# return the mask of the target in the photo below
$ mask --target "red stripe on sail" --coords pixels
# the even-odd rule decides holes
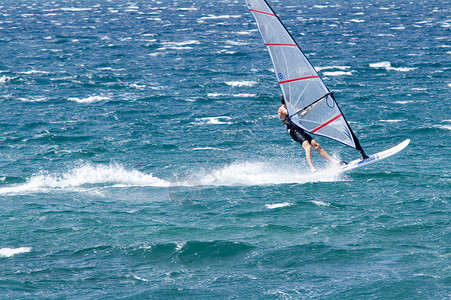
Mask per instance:
[[[268,43],[264,45],[269,46],[292,46],[297,47],[297,45],[296,44],[280,43]]]
[[[296,81],[309,79],[316,78],[320,78],[320,76],[316,75],[315,76],[311,76],[303,77],[292,79],[281,81],[280,80],[279,84],[282,84]]]
[[[276,15],[272,13],[265,12],[252,9],[249,10],[252,12],[254,12],[268,15],[276,17]]]
[[[313,133],[317,131],[331,123],[337,119],[343,116],[342,115],[340,112],[340,114],[323,124],[309,132]]]

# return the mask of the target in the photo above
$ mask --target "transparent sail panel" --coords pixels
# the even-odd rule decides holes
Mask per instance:
[[[287,105],[287,109],[293,122],[308,132],[327,137],[338,141],[355,148],[356,146],[348,124],[342,114],[335,100],[317,73],[289,33],[265,0],[246,0],[246,4],[256,20],[258,28],[270,54],[277,80],[282,90]]]

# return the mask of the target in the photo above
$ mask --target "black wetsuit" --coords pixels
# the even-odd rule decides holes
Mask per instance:
[[[286,126],[289,133],[293,140],[298,142],[302,144],[305,141],[311,142],[313,138],[301,128],[292,122],[289,117],[286,117],[286,118],[283,122],[285,126]]]

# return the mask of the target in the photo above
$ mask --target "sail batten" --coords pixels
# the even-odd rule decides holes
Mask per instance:
[[[316,75],[312,76],[309,76],[297,78],[281,81],[279,81],[279,84],[283,84],[292,82],[296,81],[309,79],[316,78],[320,78],[320,76]]]
[[[268,43],[264,45],[269,46],[290,46],[297,47],[299,46],[295,44],[291,44],[277,43]]]
[[[284,97],[291,120],[297,125],[309,132],[330,138],[355,148],[361,148],[343,114],[330,91],[326,86],[299,46],[275,13],[265,0],[245,0],[250,11],[256,20],[258,28],[272,60],[277,81]]]

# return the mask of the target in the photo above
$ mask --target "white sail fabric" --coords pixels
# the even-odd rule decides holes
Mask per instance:
[[[348,124],[332,95],[290,34],[265,0],[246,0],[246,4],[256,20],[258,28],[270,54],[273,63],[276,76],[286,102],[288,112],[293,122],[308,132],[327,137],[338,141],[355,148],[356,144]]]

